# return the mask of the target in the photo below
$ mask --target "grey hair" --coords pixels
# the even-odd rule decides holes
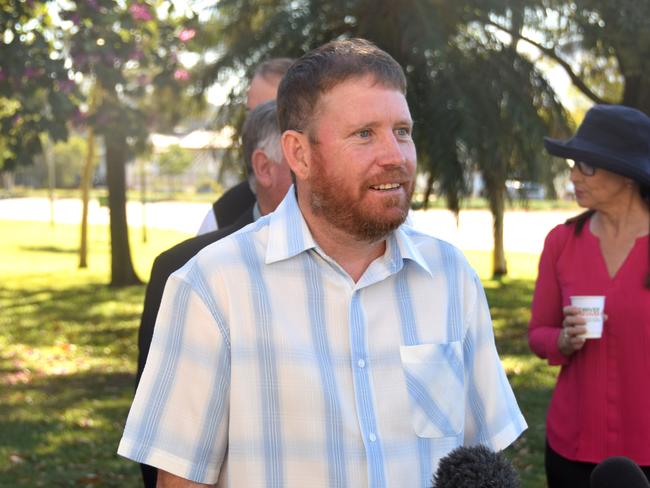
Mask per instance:
[[[282,78],[288,70],[294,60],[290,58],[272,58],[261,63],[257,66],[252,77],[259,76],[266,79],[274,77]]]
[[[281,135],[277,119],[277,106],[275,100],[271,100],[259,105],[249,112],[244,123],[242,130],[242,143],[244,160],[246,168],[247,176],[251,190],[256,194],[256,183],[254,171],[252,165],[252,157],[255,150],[260,149],[264,151],[268,157],[276,163],[281,163],[283,156],[280,141]]]

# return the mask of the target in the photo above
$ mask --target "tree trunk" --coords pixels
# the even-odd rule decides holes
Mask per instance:
[[[624,105],[639,109],[650,116],[650,79],[648,79],[641,74],[637,75],[629,75],[625,75],[625,80],[624,91],[622,103]]]
[[[9,192],[13,191],[14,187],[14,172],[12,171],[6,170],[2,170],[1,172],[0,170],[0,175],[2,178],[2,186],[5,190]]]
[[[433,185],[435,181],[434,178],[433,173],[429,173],[427,180],[426,185],[425,191],[423,199],[423,209],[427,211],[429,204],[429,200],[433,189]]]
[[[505,256],[504,243],[504,223],[505,201],[505,192],[502,186],[491,191],[489,197],[490,207],[493,217],[493,235],[494,239],[493,260],[493,277],[497,278],[507,274],[507,264]]]
[[[147,244],[147,236],[146,213],[146,177],[145,166],[146,166],[144,158],[139,158],[140,182],[140,195],[141,201],[142,223],[142,242]]]
[[[88,244],[87,246],[89,192],[91,184],[95,157],[95,132],[92,126],[89,125],[87,139],[87,151],[81,179],[82,207],[81,230],[79,256],[79,268],[88,268],[87,262]],[[100,88],[96,83],[92,89],[89,111],[93,115],[100,100]]]
[[[136,274],[133,266],[130,252],[126,211],[126,181],[125,168],[127,157],[127,147],[126,136],[119,134],[112,134],[105,137],[106,149],[106,159],[107,181],[109,193],[108,197],[110,216],[111,260],[111,286],[126,286],[142,283]]]
[[[50,225],[54,228],[55,222],[55,186],[56,178],[54,161],[51,152],[51,144],[48,136],[44,134],[41,138],[41,143],[43,151],[43,157],[47,168],[48,178],[48,197],[50,205]]]
[[[87,255],[88,249],[87,240],[89,192],[92,176],[92,171],[95,154],[95,134],[91,126],[88,130],[86,160],[84,164],[81,181],[82,205],[81,232],[79,254],[79,268],[88,268]]]

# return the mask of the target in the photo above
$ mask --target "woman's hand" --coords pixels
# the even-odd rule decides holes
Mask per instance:
[[[585,318],[581,314],[581,310],[573,306],[563,306],[564,319],[562,323],[562,329],[557,342],[558,348],[562,354],[568,357],[583,347],[586,340],[583,336],[587,331]]]

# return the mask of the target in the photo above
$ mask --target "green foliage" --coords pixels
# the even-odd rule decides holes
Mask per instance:
[[[87,157],[88,145],[87,139],[77,134],[75,134],[66,141],[55,144],[52,150],[52,155],[55,171],[55,184],[57,188],[78,188],[81,176],[83,166]],[[95,154],[95,160],[92,167],[96,167],[99,158]]]
[[[177,145],[175,145],[168,148],[168,150],[158,156],[158,165],[162,175],[173,176],[177,176],[181,174],[189,168],[194,160],[192,152],[184,149]]]
[[[518,31],[504,24],[505,16],[489,18],[483,15],[482,22],[496,26],[500,29],[537,47],[548,61],[548,58],[566,71],[575,87],[594,103],[621,103],[650,113],[650,66],[647,61],[650,57],[650,3],[633,0],[604,1],[600,0],[528,0],[519,5],[524,15],[523,21],[525,29]]]
[[[18,164],[30,164],[34,156],[41,152],[41,134],[47,134],[55,141],[67,138],[67,123],[76,113],[79,94],[61,55],[62,44],[58,42],[51,16],[45,2],[9,0],[0,2],[0,101],[0,170],[13,170]]]
[[[449,208],[457,212],[468,193],[470,175],[477,170],[482,174],[495,218],[502,219],[506,179],[522,179],[543,182],[548,186],[559,166],[551,162],[542,147],[543,136],[564,130],[567,116],[552,90],[536,66],[519,53],[513,40],[504,38],[479,20],[496,15],[502,15],[510,28],[520,29],[523,21],[523,11],[508,7],[502,2],[465,1],[461,2],[436,2],[417,0],[397,4],[389,0],[357,0],[334,2],[275,0],[269,1],[221,0],[218,5],[218,20],[223,38],[223,54],[204,76],[213,81],[223,71],[250,72],[259,60],[275,56],[299,56],[307,50],[339,37],[361,37],[371,40],[389,53],[404,67],[409,86],[408,99],[415,125],[414,138],[418,152],[419,171],[427,176],[426,195],[434,192],[445,197]],[[240,120],[241,111],[231,106],[225,112],[233,122]],[[241,101],[241,86],[231,93],[231,104]],[[502,233],[501,227],[495,225],[495,232]]]
[[[0,252],[4,257],[0,264],[0,384],[0,486],[31,488],[41,486],[82,486],[133,487],[141,485],[137,466],[115,454],[133,393],[138,327],[144,287],[109,289],[102,285],[108,272],[109,243],[106,228],[91,227],[89,236],[91,253],[88,270],[78,270],[75,246],[77,229],[73,226],[0,221]],[[497,346],[505,368],[529,427],[522,437],[506,451],[520,472],[525,488],[545,487],[543,465],[545,412],[557,372],[528,352],[526,334],[537,256],[526,254],[510,254],[511,278],[490,282],[490,253],[476,251],[465,253],[483,280],[493,316]],[[151,230],[148,245],[139,243],[134,248],[139,273],[146,277],[154,258],[158,253],[187,236],[175,232]]]
[[[115,0],[86,0],[71,4],[60,13],[65,22],[62,26],[70,44],[69,55],[75,70],[98,84],[100,94],[98,105],[87,121],[96,129],[97,133],[113,137],[116,133],[121,135],[136,153],[143,150],[149,128],[168,127],[179,121],[184,103],[157,105],[157,96],[160,91],[166,92],[171,89],[181,97],[190,75],[180,62],[179,57],[187,48],[180,35],[184,24],[192,24],[194,19],[177,15],[172,3],[155,0],[123,3]],[[144,108],[150,109],[149,114]]]
[[[415,135],[421,171],[432,174],[438,182],[439,192],[447,197],[451,208],[456,209],[467,188],[466,177],[477,166],[488,172],[496,164],[503,166],[507,178],[541,179],[545,161],[541,144],[542,136],[562,125],[565,115],[550,88],[535,66],[517,53],[507,42],[476,21],[482,15],[505,11],[502,3],[463,2],[459,3],[417,1],[403,3],[397,8],[393,2],[362,0],[323,3],[314,1],[294,2],[283,0],[256,2],[240,0],[221,0],[218,7],[223,49],[221,57],[204,75],[211,81],[227,70],[251,72],[258,60],[274,56],[299,56],[305,51],[337,37],[359,36],[372,40],[395,57],[405,69],[409,84],[409,100],[416,126]],[[230,102],[240,102],[242,89],[237,87]],[[505,179],[500,178],[499,191],[504,191]],[[235,119],[240,113],[235,111],[230,114]]]

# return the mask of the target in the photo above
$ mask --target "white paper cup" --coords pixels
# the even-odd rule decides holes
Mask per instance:
[[[586,319],[587,333],[581,336],[587,339],[601,338],[603,326],[603,317],[605,297],[603,296],[570,296],[571,305],[581,309],[581,315]]]

